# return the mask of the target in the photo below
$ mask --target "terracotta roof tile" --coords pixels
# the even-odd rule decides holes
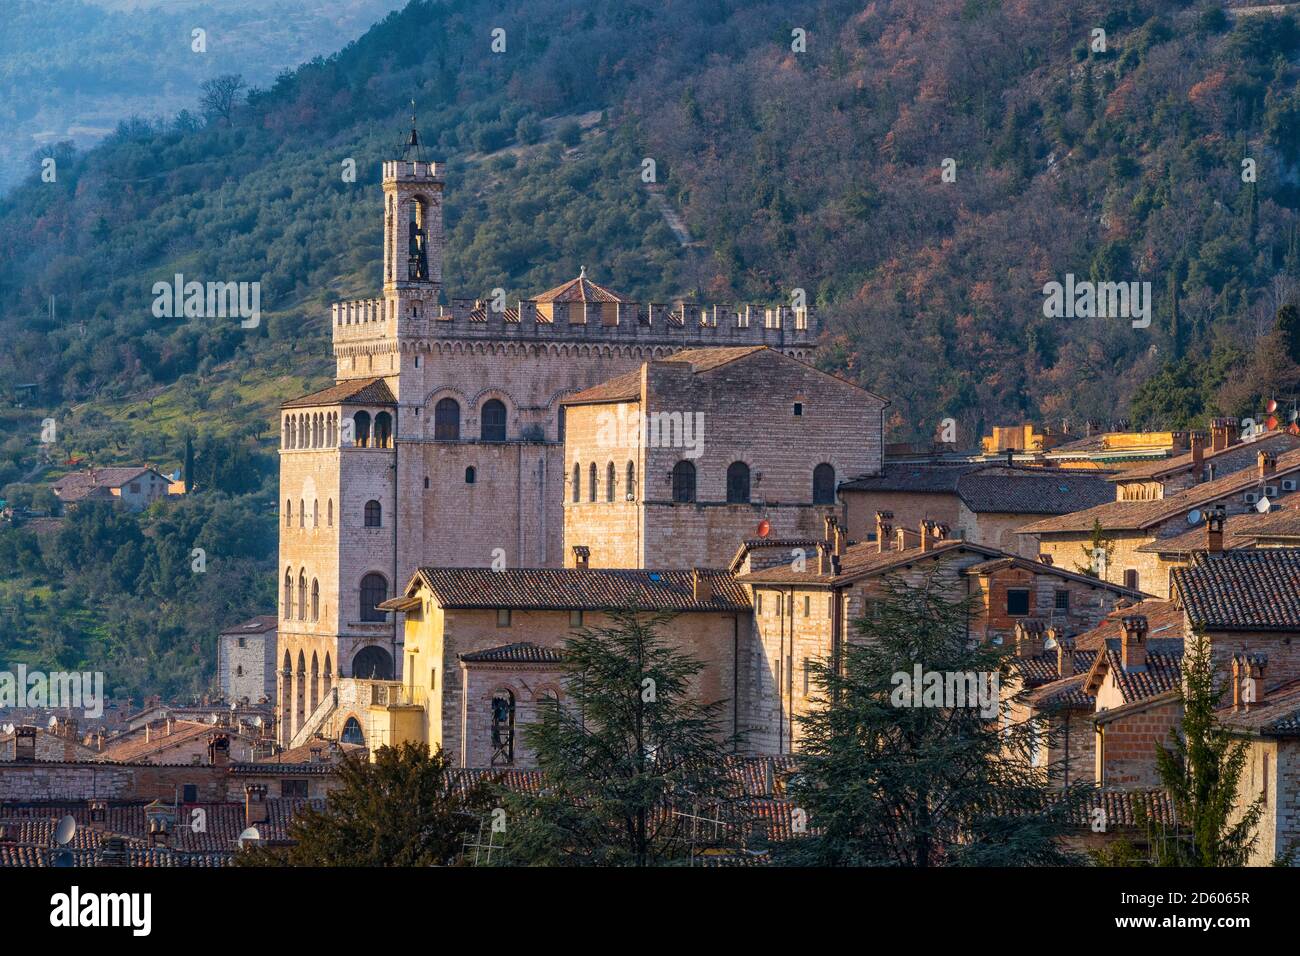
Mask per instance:
[[[548,647],[529,642],[520,642],[458,655],[461,661],[471,663],[512,663],[556,665],[562,663],[564,656],[562,651],[556,648]]]
[[[505,608],[526,610],[569,609],[609,610],[631,605],[649,610],[682,611],[709,610],[749,610],[748,593],[730,572],[707,568],[700,571],[711,585],[712,597],[704,602],[693,599],[693,570],[597,569],[507,569],[500,571],[484,568],[421,568],[416,574],[427,585],[444,608]]]
[[[587,279],[585,273],[537,296],[534,301],[541,303],[558,302],[602,302],[625,303],[631,301],[618,294]]]
[[[379,377],[345,381],[325,389],[283,403],[281,408],[325,406],[342,404],[371,405],[395,405],[396,401],[385,380]]]
[[[1192,625],[1210,630],[1300,631],[1300,548],[1260,548],[1196,555],[1191,566],[1173,569],[1173,587]]]
[[[1182,455],[1134,466],[1110,478],[1111,482],[1123,482],[1164,477],[1182,471],[1192,469],[1194,458],[1190,451]],[[1230,452],[1238,452],[1247,447],[1280,453],[1300,446],[1300,439],[1285,431],[1273,431],[1248,442],[1238,442],[1216,452],[1204,450],[1203,461],[1212,462]],[[1254,467],[1254,462],[1249,462],[1246,467]]]

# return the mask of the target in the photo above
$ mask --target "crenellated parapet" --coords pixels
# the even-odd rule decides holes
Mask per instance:
[[[398,298],[356,300],[332,305],[333,342],[338,346],[378,340],[445,339],[614,342],[659,342],[697,345],[815,345],[818,331],[817,319],[813,310],[780,305],[701,305],[681,300],[667,303],[517,301],[514,307],[495,311],[487,299],[453,299],[450,307],[435,304],[424,309],[407,304],[408,314],[400,315]]]

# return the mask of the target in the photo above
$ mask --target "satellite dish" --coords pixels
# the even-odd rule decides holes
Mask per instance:
[[[1262,497],[1255,506],[1257,513],[1266,514],[1271,510],[1272,505],[1270,500],[1266,497]]]
[[[1198,509],[1192,509],[1187,516],[1187,520],[1190,525],[1197,525],[1203,520],[1203,513]]]
[[[56,868],[71,868],[75,866],[75,861],[73,853],[69,850],[63,849],[55,852],[52,856],[52,860],[51,865]]]
[[[69,814],[62,817],[57,825],[54,838],[56,844],[60,846],[66,846],[73,838],[77,829],[77,824],[75,818]]]
[[[209,715],[208,722],[215,725],[218,721],[218,715],[214,713]]]
[[[13,734],[15,729],[15,725],[11,723],[7,723],[2,727],[3,731],[6,735]]]
[[[58,728],[59,720],[57,716],[51,716],[47,722],[47,728],[52,729]]]
[[[248,842],[259,841],[261,838],[260,832],[256,826],[250,826],[241,833],[238,838],[239,845],[242,847]]]
[[[258,716],[253,719],[252,723],[254,727],[259,727],[259,728],[263,726],[263,717]]]

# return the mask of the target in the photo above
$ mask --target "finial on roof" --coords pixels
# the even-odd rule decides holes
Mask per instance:
[[[411,126],[410,135],[402,154],[402,159],[406,160],[409,156],[417,161],[422,161],[422,151],[418,135],[416,111],[416,102],[413,98],[410,102],[411,108]],[[413,150],[414,156],[410,156]]]

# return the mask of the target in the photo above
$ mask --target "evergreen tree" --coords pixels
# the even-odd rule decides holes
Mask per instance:
[[[1084,559],[1082,563],[1076,565],[1076,572],[1095,578],[1104,578],[1105,569],[1109,567],[1115,548],[1114,542],[1106,536],[1099,519],[1094,518],[1089,543],[1080,546]]]
[[[1255,832],[1263,809],[1260,798],[1245,806],[1234,822],[1233,813],[1238,800],[1237,793],[1247,754],[1245,744],[1237,741],[1218,723],[1216,713],[1225,690],[1217,685],[1210,643],[1205,634],[1198,631],[1188,640],[1182,663],[1183,678],[1179,694],[1183,712],[1181,726],[1170,731],[1169,746],[1157,745],[1156,756],[1161,783],[1171,796],[1177,820],[1172,830],[1152,833],[1155,862],[1159,865],[1226,867],[1244,866],[1257,837]]]
[[[1058,842],[1083,792],[1076,786],[1055,795],[1048,787],[1048,766],[1036,766],[1039,749],[1052,736],[1034,721],[1011,722],[1009,701],[996,697],[1006,670],[1004,651],[990,643],[973,643],[969,637],[970,603],[948,597],[933,576],[920,587],[888,580],[870,615],[854,622],[858,639],[845,648],[842,667],[827,661],[815,669],[819,696],[812,712],[801,720],[803,734],[796,773],[791,777],[790,799],[806,812],[809,834],[776,846],[775,859],[792,865],[875,865],[920,867],[943,865],[1059,865],[1076,861]],[[974,701],[916,699],[906,690],[919,666],[923,674],[980,675],[995,692],[991,709],[971,705]]]
[[[506,860],[515,865],[661,865],[688,860],[693,823],[681,813],[711,816],[728,813],[734,793],[723,766],[731,749],[721,730],[722,702],[698,702],[695,680],[704,665],[670,647],[657,633],[670,615],[647,615],[628,609],[614,613],[608,626],[578,630],[565,644],[566,701],[543,704],[539,721],[524,728],[524,739],[535,755],[545,783],[538,794],[507,794]]]
[[[1282,335],[1289,358],[1294,362],[1300,363],[1300,312],[1295,303],[1289,302],[1279,309],[1276,316],[1276,328]]]
[[[490,809],[489,790],[482,784],[459,792],[452,777],[450,761],[441,749],[431,752],[426,745],[406,742],[394,747],[379,747],[372,763],[363,756],[348,755],[338,766],[339,787],[329,793],[324,810],[306,806],[295,815],[288,832],[295,844],[287,848],[247,848],[235,860],[241,865],[338,866],[431,866],[457,863],[467,834],[478,831],[478,816]]]

